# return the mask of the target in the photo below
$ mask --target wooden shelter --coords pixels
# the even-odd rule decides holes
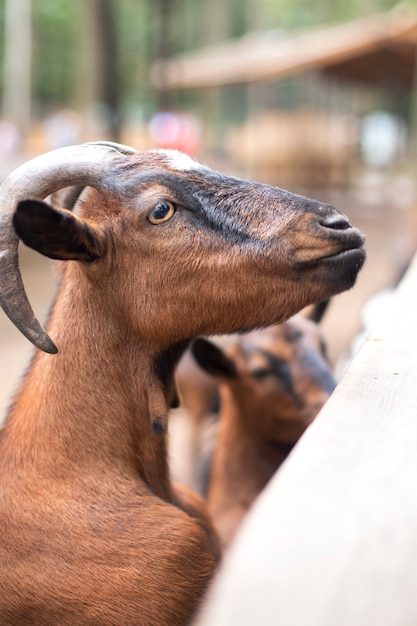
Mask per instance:
[[[156,89],[194,89],[260,81],[270,81],[309,70],[317,70],[347,79],[366,82],[373,85],[401,92],[408,91],[414,83],[417,31],[417,15],[408,8],[401,6],[391,11],[339,25],[324,27],[297,34],[290,35],[282,31],[273,31],[258,33],[250,33],[238,39],[216,44],[193,52],[179,55],[169,60],[160,60],[152,67],[151,80]]]

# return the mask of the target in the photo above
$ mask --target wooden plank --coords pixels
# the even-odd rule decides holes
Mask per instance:
[[[227,558],[208,598],[207,606],[197,621],[199,626],[362,626],[409,626],[417,623],[417,256],[394,297],[391,315],[370,336],[349,368],[330,400],[256,503]]]

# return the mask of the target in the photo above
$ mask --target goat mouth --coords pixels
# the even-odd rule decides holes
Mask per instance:
[[[327,296],[349,289],[355,284],[358,274],[363,266],[366,258],[365,250],[362,247],[345,249],[330,255],[322,257],[311,262],[307,266],[310,272],[317,276],[317,272],[323,282],[323,271],[326,278],[328,289]]]
[[[347,283],[352,284],[364,264],[366,257],[366,251],[361,247],[342,250],[333,254],[314,259],[302,265],[312,271],[326,271],[326,275],[329,271],[336,280],[343,280],[343,276],[350,277]]]
[[[349,249],[340,251],[334,254],[323,257],[317,260],[318,263],[341,264],[352,266],[356,265],[358,270],[362,267],[365,261],[366,255],[366,251],[362,248],[351,248]]]
[[[300,265],[308,266],[312,268],[325,265],[341,266],[346,266],[353,267],[358,264],[358,271],[362,266],[365,260],[366,256],[365,250],[361,247],[356,247],[340,250],[337,252],[305,261],[304,263],[300,263]]]

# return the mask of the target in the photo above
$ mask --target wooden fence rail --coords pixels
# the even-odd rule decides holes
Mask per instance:
[[[247,518],[214,584],[203,611],[197,620],[197,626],[417,626],[417,256],[415,258],[394,296],[392,314],[373,331],[353,361],[327,404],[260,497]]]

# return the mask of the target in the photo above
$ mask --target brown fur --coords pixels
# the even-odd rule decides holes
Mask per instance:
[[[203,340],[197,340],[192,349],[200,365],[213,375],[220,384],[221,405],[217,440],[215,444],[207,496],[208,506],[224,548],[229,545],[249,507],[287,456],[293,446],[320,410],[336,384],[324,355],[318,325],[300,316],[296,316],[285,323],[241,336],[227,352]]]
[[[63,259],[59,286],[47,328],[60,351],[55,355],[37,352],[15,398],[0,439],[0,621],[2,625],[133,625],[178,626],[189,622],[212,576],[219,554],[216,535],[201,499],[184,489],[176,490],[171,483],[167,464],[165,422],[169,407],[177,402],[172,371],[192,336],[231,332],[279,322],[307,304],[352,286],[363,261],[362,236],[331,208],[271,187],[234,179],[206,170],[175,171],[166,155],[157,152],[116,159],[113,171],[99,191],[90,189],[82,193],[74,211],[52,210],[44,203],[29,200],[18,205],[14,220],[17,233],[26,244],[51,258]],[[176,213],[167,223],[150,224],[149,215],[160,201],[174,202]]]

